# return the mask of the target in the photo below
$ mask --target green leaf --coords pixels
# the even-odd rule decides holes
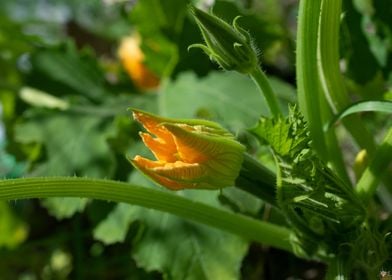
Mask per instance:
[[[238,279],[241,262],[247,250],[247,243],[236,236],[207,227],[182,221],[168,214],[158,215],[150,210],[145,215],[147,228],[140,241],[135,248],[133,254],[136,261],[148,271],[157,270],[161,270],[167,275],[166,279]]]
[[[15,141],[25,145],[36,144],[41,150],[39,157],[40,161],[31,162],[32,166],[28,176],[55,176],[63,175],[72,176],[77,175],[98,178],[111,178],[118,176],[127,178],[128,174],[132,169],[131,165],[125,160],[124,155],[129,146],[135,141],[136,125],[131,126],[127,110],[127,106],[155,111],[156,97],[151,95],[145,96],[135,96],[130,99],[128,95],[119,95],[113,98],[106,98],[103,106],[79,105],[71,105],[66,111],[31,109],[25,113],[24,118],[15,126]],[[49,211],[53,215],[60,219],[70,217],[75,213],[83,210],[88,201],[71,198],[59,198],[57,199],[45,199],[42,203]]]
[[[160,96],[160,114],[171,117],[184,118],[193,118],[197,117],[215,120],[220,122],[228,126],[235,131],[255,125],[261,114],[268,115],[267,108],[262,98],[250,78],[241,75],[233,72],[214,72],[204,78],[199,78],[192,73],[186,73],[182,74],[174,81],[167,84],[163,89]],[[293,89],[277,79],[273,79],[272,87],[279,91],[279,95],[287,97],[295,95]]]
[[[259,139],[264,141],[271,145],[275,152],[282,157],[294,157],[302,151],[309,148],[308,144],[310,141],[307,129],[303,117],[298,115],[298,109],[292,109],[288,118],[282,119],[284,118],[273,119],[261,118],[257,126],[251,130]]]
[[[372,111],[379,112],[388,113],[392,114],[392,102],[390,101],[363,101],[354,104],[350,106],[344,110],[334,117],[331,121],[326,127],[326,129],[328,129],[337,122],[348,116],[352,114],[363,112],[368,112]]]
[[[28,120],[23,123],[18,124],[15,128],[15,137],[16,141],[27,144],[32,142],[42,144],[46,152],[46,160],[36,164],[30,174],[30,176],[47,176],[66,175],[71,176],[76,175],[102,178],[112,176],[115,166],[115,162],[109,146],[108,147],[107,138],[112,135],[110,123],[107,123],[93,115],[71,114],[58,112],[54,114],[50,111],[45,113],[35,113]],[[83,210],[88,200],[74,198],[52,198],[43,200],[43,205],[47,207],[50,213],[59,219],[69,217],[75,213]]]
[[[345,14],[342,24],[342,29],[343,55],[347,61],[347,75],[357,83],[363,85],[373,79],[380,67],[376,59],[371,50],[361,23],[363,16],[357,11],[353,5],[353,1],[343,1],[343,7]]]
[[[50,214],[55,217],[59,220],[72,217],[74,214],[78,212],[82,212],[85,208],[88,202],[88,199],[70,198],[64,198],[61,197],[57,198],[51,198],[42,200],[41,203],[45,208],[47,208]]]
[[[144,208],[135,206],[131,206],[127,204],[119,203],[115,207],[104,220],[99,223],[94,230],[93,233],[94,238],[106,244],[113,244],[119,242],[124,242],[127,233],[129,228],[130,224],[138,219],[140,211]]]
[[[160,110],[162,115],[173,117],[189,118],[202,117],[209,119],[218,120],[236,129],[246,127],[255,123],[263,112],[268,113],[265,105],[256,88],[250,79],[241,75],[230,72],[215,72],[202,79],[197,78],[193,73],[186,73],[181,75],[173,82],[164,87],[160,97],[161,105]],[[241,102],[237,101],[241,98]]]
[[[43,144],[46,150],[47,161],[41,163],[32,170],[31,175],[37,176],[76,175],[102,178],[111,176],[114,166],[114,161],[106,141],[107,138],[112,135],[110,123],[107,123],[93,115],[74,114],[58,112],[55,114],[49,112],[45,113],[36,113],[23,123],[21,123],[15,127],[15,138],[18,142],[25,143],[37,142]]]
[[[158,270],[164,273],[166,279],[238,279],[241,262],[247,250],[248,243],[237,236],[205,226],[185,221],[172,215],[140,207],[123,204],[119,204],[109,216],[98,225],[94,231],[94,237],[108,244],[123,241],[130,225],[133,221],[138,221],[145,226],[135,241],[135,246],[132,252],[134,257],[138,264],[148,271]],[[176,193],[198,201],[221,207],[216,199],[218,192],[206,191],[185,191]],[[132,182],[155,188],[150,182],[139,173],[134,173],[131,178]]]
[[[137,1],[137,3],[133,8],[129,16],[131,21],[137,29],[142,38],[141,47],[145,56],[145,62],[149,69],[159,76],[170,76],[174,68],[178,61],[178,45],[177,47],[178,35],[182,29],[183,23],[187,10],[187,5],[188,1],[182,0],[168,0],[164,1],[154,0]]]
[[[299,236],[300,243],[304,251],[311,256],[319,249],[323,247],[328,248],[334,248],[335,244],[340,244],[351,241],[348,233],[354,234],[365,217],[365,210],[361,202],[354,192],[352,188],[344,183],[327,165],[318,158],[312,147],[306,122],[296,107],[290,109],[288,118],[270,119],[262,118],[259,123],[252,131],[261,141],[271,146],[278,164],[277,181],[277,192],[278,204]],[[331,249],[331,254],[337,253]]]
[[[42,86],[42,79],[49,80],[65,85],[76,92],[96,101],[101,99],[105,93],[105,80],[103,72],[99,67],[96,59],[90,51],[85,50],[80,52],[76,48],[73,43],[70,42],[63,47],[48,49],[42,49],[34,54],[31,59],[33,70],[38,71],[31,74],[31,78],[36,80],[37,85],[32,86],[40,89]],[[47,92],[53,92],[53,90],[48,89]],[[47,86],[48,81],[43,86]]]

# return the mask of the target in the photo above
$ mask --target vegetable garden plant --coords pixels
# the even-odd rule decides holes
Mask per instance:
[[[133,229],[133,256],[138,266],[148,271],[160,271],[165,279],[239,279],[241,264],[251,242],[265,248],[274,248],[305,260],[319,262],[327,267],[318,271],[320,279],[390,279],[392,245],[390,212],[392,208],[392,135],[391,120],[392,104],[388,96],[372,98],[352,92],[366,90],[348,83],[342,71],[341,50],[347,48],[342,41],[342,23],[351,21],[350,3],[342,7],[342,0],[299,0],[295,56],[297,95],[288,102],[283,98],[273,79],[266,75],[262,61],[264,50],[257,47],[256,32],[243,26],[241,17],[235,17],[231,24],[203,8],[172,0],[164,4],[153,1],[139,2],[131,11],[142,16],[151,6],[168,13],[164,24],[174,37],[178,36],[184,18],[198,27],[204,42],[191,41],[189,46],[175,45],[165,38],[150,36],[153,28],[135,15],[139,33],[118,52],[125,68],[134,79],[135,90],[161,90],[158,97],[152,94],[140,94],[128,99],[120,94],[114,94],[94,68],[88,50],[83,56],[70,41],[65,46],[35,53],[31,60],[41,77],[50,76],[54,83],[67,84],[66,90],[83,92],[85,87],[94,88],[82,98],[50,93],[52,85],[42,88],[35,82],[28,79],[19,96],[31,107],[24,120],[17,122],[15,116],[5,114],[8,135],[15,143],[8,149],[32,164],[25,177],[0,180],[0,200],[6,201],[4,213],[24,199],[40,198],[47,209],[60,217],[60,205],[70,206],[70,215],[89,207],[94,211],[93,200],[115,202],[93,230],[94,238],[108,244],[124,240],[130,223],[140,221]],[[181,60],[199,56],[202,52],[228,76],[215,86],[220,95],[214,96],[214,80],[197,89],[196,77],[188,73],[171,80]],[[2,100],[5,110],[16,102],[11,89],[2,92]],[[236,83],[247,85],[227,98],[224,83],[230,81],[234,88]],[[191,82],[199,92],[191,98],[181,96],[181,90]],[[145,63],[127,60],[127,53],[142,43],[142,51],[132,55]],[[59,145],[79,138],[81,145],[64,151]],[[228,108],[219,107],[226,99],[234,100]],[[60,71],[52,70],[54,59],[62,66]],[[348,62],[357,60],[354,51]],[[224,1],[216,1],[224,5],[234,5]],[[62,139],[67,132],[72,139]],[[70,131],[58,131],[71,126]],[[142,141],[135,137],[138,132]]]

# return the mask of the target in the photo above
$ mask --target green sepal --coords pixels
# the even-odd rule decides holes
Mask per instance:
[[[235,18],[232,25],[213,15],[191,6],[190,10],[194,17],[200,29],[206,45],[203,48],[198,45],[197,46],[201,48],[209,55],[210,59],[218,63],[224,70],[234,70],[243,73],[251,73],[258,65],[257,51],[248,32],[239,26],[237,21],[240,17]],[[207,47],[210,51],[205,51]]]

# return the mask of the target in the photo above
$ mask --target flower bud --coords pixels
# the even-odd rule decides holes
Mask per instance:
[[[142,124],[148,133],[140,133],[142,139],[145,144],[156,157],[155,161],[144,158],[138,155],[134,157],[131,161],[134,166],[156,182],[172,190],[188,189],[192,188],[205,189],[217,189],[229,186],[233,186],[241,168],[245,147],[238,142],[234,138],[230,133],[219,125],[213,122],[201,120],[182,120],[165,118],[157,116],[138,110],[133,110],[134,119]]]
[[[354,173],[357,179],[359,179],[367,166],[369,162],[367,150],[365,149],[363,149],[359,151],[355,158],[353,168]]]
[[[226,70],[235,70],[241,73],[249,73],[258,65],[257,51],[248,32],[242,28],[238,26],[237,21],[240,17],[236,17],[233,22],[232,26],[215,16],[207,13],[201,10],[191,6],[191,11],[201,31],[206,44],[193,44],[188,48],[197,47],[202,49],[213,61],[217,62],[220,66]]]

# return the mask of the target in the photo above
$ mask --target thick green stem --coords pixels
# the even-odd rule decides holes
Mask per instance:
[[[296,58],[297,60],[296,66],[299,106],[307,121],[312,140],[312,144],[321,159],[332,164],[335,170],[341,175],[342,179],[348,180],[342,159],[341,153],[336,140],[335,132],[329,132],[327,136],[323,130],[323,125],[329,121],[331,117],[331,112],[324,93],[322,89],[318,63],[318,51],[319,27],[321,12],[321,0],[301,0],[299,9]]]
[[[313,146],[319,155],[323,160],[327,161],[328,157],[327,145],[326,145],[322,128],[322,121],[320,111],[320,98],[319,81],[317,63],[317,46],[318,34],[319,18],[321,6],[321,0],[301,0],[299,8],[296,57],[296,69],[297,77],[298,97],[299,105],[303,114],[308,122],[310,132],[313,142]]]
[[[236,180],[235,185],[236,187],[241,189],[252,194],[266,202],[276,207],[277,207],[276,190],[276,177],[274,173],[265,167],[256,160],[249,155],[245,154],[243,163],[241,169],[240,174]]]
[[[362,175],[356,186],[356,190],[358,194],[365,203],[369,202],[369,201],[375,193],[378,185],[387,171],[392,169],[391,162],[392,164],[392,128],[390,128],[380,146],[375,153],[373,158],[371,162],[367,168]]]
[[[348,280],[350,275],[351,267],[349,263],[349,256],[346,254],[338,254],[335,258],[331,260],[331,261],[328,265],[327,274],[325,278],[327,280]]]
[[[108,180],[80,178],[72,177],[49,177],[47,178],[34,178],[12,179],[0,181],[0,200],[10,200],[34,198],[61,197],[82,197],[120,202],[137,205],[166,212],[239,235],[249,240],[256,241],[266,245],[292,252],[292,248],[289,239],[292,232],[286,228],[257,220],[238,214],[222,210],[172,194],[152,189],[145,188],[125,183]]]
[[[270,111],[273,117],[277,118],[278,117],[283,114],[282,113],[280,108],[277,97],[274,92],[266,76],[260,67],[256,67],[250,74],[251,77],[256,84],[259,89],[267,102]]]
[[[350,100],[346,90],[342,76],[340,72],[339,61],[339,39],[340,23],[342,0],[337,0],[335,1],[323,1],[322,4],[319,35],[319,64],[320,80],[330,106],[335,114],[340,112],[346,108],[350,103]],[[343,123],[360,147],[367,150],[369,154],[374,153],[375,145],[373,138],[361,121],[359,115],[353,115],[343,121]]]

